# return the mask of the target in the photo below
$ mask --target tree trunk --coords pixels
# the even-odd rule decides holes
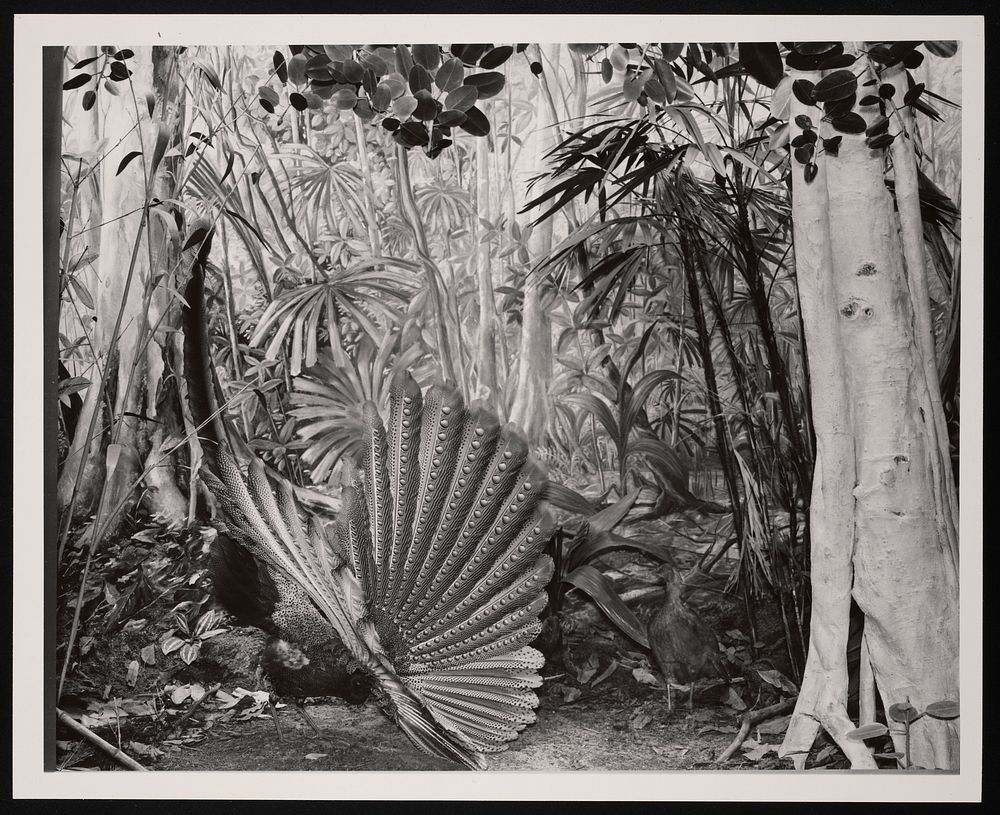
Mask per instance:
[[[502,408],[498,386],[496,348],[496,308],[491,265],[491,242],[480,242],[476,258],[479,302],[479,328],[476,370],[478,378],[479,398],[484,399],[498,410]],[[475,138],[476,150],[476,191],[477,213],[480,219],[491,221],[489,165],[489,143],[486,137]]]
[[[865,639],[875,684],[885,706],[908,702],[921,711],[932,701],[959,699],[958,559],[955,526],[953,480],[939,441],[942,433],[937,375],[928,376],[926,337],[921,336],[922,260],[913,259],[905,270],[893,205],[883,180],[884,153],[865,146],[864,136],[844,135],[838,157],[823,156],[818,177],[806,185],[801,165],[793,164],[795,248],[807,342],[818,455],[813,498],[812,582],[813,600],[812,640],[802,691],[781,752],[803,756],[821,723],[847,752],[854,767],[872,767],[872,758],[846,739],[846,637],[850,590],[865,616]],[[924,716],[910,727],[910,758],[914,764],[929,768],[958,769],[958,724]],[[897,751],[906,749],[901,724],[889,722]],[[804,112],[795,100],[790,118]],[[819,245],[828,234],[829,254]]]
[[[544,440],[550,410],[548,388],[553,373],[553,357],[550,320],[543,307],[543,278],[537,273],[530,273],[525,280],[520,353],[518,364],[517,389],[511,411],[511,421],[519,425],[530,442],[537,445]],[[546,154],[556,145],[556,133],[554,111],[539,92],[537,103],[538,127],[535,134],[534,168],[539,169],[544,166]],[[548,218],[536,226],[530,236],[528,249],[532,261],[542,260],[552,249],[554,218]],[[548,64],[553,68],[558,64],[559,44],[547,45],[545,54]],[[530,47],[532,58],[541,63],[541,48],[536,45]]]

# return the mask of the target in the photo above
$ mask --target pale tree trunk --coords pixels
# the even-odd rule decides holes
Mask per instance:
[[[550,410],[548,388],[553,373],[551,322],[544,310],[542,299],[542,276],[535,273],[528,276],[525,283],[520,351],[518,366],[517,389],[511,411],[511,421],[519,425],[531,443],[538,444],[544,440]],[[547,103],[540,89],[537,105],[538,125],[534,135],[535,143],[533,168],[540,169],[544,166],[546,154],[556,145],[556,132],[553,106]],[[554,218],[547,218],[535,227],[530,236],[528,250],[533,264],[548,256],[552,247]],[[547,64],[552,70],[558,65],[559,44],[546,45],[545,54]],[[541,48],[534,44],[530,49],[534,60],[541,62]]]
[[[57,506],[62,513],[71,503],[81,460],[85,467],[74,502],[76,519],[88,517],[95,510],[104,476],[103,443],[105,438],[102,415],[95,418],[96,433],[90,434],[91,421],[101,405],[99,382],[102,363],[96,359],[88,368],[75,370],[73,374],[88,377],[92,383],[84,394],[75,432],[57,484]],[[100,173],[90,171],[97,157],[82,160],[65,159],[68,170],[80,183],[66,220],[64,259],[89,293],[96,293],[99,281],[97,263],[78,263],[79,259],[93,254],[99,256],[101,211]],[[82,157],[96,149],[100,140],[99,111],[96,105],[85,111],[82,105],[83,95],[93,87],[89,86],[64,93],[63,116],[67,123],[63,131],[62,153]],[[74,301],[63,305],[60,321],[66,335],[74,338],[86,333],[93,345],[93,325],[90,311]],[[72,58],[74,62],[98,55],[96,46],[74,49]]]
[[[865,616],[865,663],[870,663],[871,676],[862,675],[862,688],[872,679],[885,707],[907,701],[919,710],[938,700],[958,700],[958,586],[954,488],[948,458],[942,453],[938,385],[922,324],[921,300],[927,296],[921,257],[910,247],[906,254],[910,271],[905,270],[898,224],[883,176],[884,152],[867,148],[863,136],[844,135],[838,157],[822,156],[818,178],[806,185],[801,165],[793,164],[795,250],[808,353],[818,457],[812,509],[812,614],[810,651],[801,693],[781,753],[804,759],[820,724],[836,739],[856,767],[873,767],[873,759],[846,738],[846,645],[850,590]],[[910,759],[920,767],[958,769],[958,723],[924,716],[911,726]],[[902,725],[889,722],[897,751],[905,750]],[[791,116],[816,114],[793,99]],[[872,716],[871,689],[862,706],[866,717]],[[905,241],[907,211],[901,204]],[[896,158],[897,173],[906,156]]]
[[[480,241],[476,258],[479,302],[479,327],[477,357],[478,397],[485,400],[498,409],[502,408],[498,387],[496,349],[496,309],[491,266],[491,242]],[[493,215],[490,204],[489,143],[487,137],[479,137],[475,139],[476,149],[476,197],[478,218],[490,221]]]
[[[173,441],[189,423],[184,421],[182,403],[175,381],[183,376],[182,360],[177,359],[171,333],[181,331],[181,303],[170,293],[170,287],[177,285],[181,247],[179,233],[169,231],[158,217],[149,222],[150,258],[153,279],[163,277],[148,293],[148,319],[151,335],[145,354],[147,381],[145,413],[151,419],[149,452],[144,463],[145,479],[144,504],[152,516],[171,527],[179,527],[189,520],[189,502],[178,486],[178,471]],[[174,47],[155,46],[152,50],[153,85],[155,104],[153,117],[163,149],[183,148],[185,94]],[[178,156],[164,159],[156,170],[151,186],[153,195],[161,200],[178,198],[181,160]],[[164,376],[169,364],[178,377]],[[153,154],[152,138],[146,145],[147,153]]]

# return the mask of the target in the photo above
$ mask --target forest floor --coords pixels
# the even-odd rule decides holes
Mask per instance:
[[[783,716],[755,727],[727,762],[716,761],[737,736],[743,714],[795,695],[781,624],[771,605],[761,602],[751,630],[742,600],[724,590],[726,565],[721,572],[692,590],[686,601],[718,632],[734,681],[699,681],[691,710],[686,690],[674,690],[671,709],[663,681],[646,651],[616,631],[590,601],[578,592],[567,593],[561,618],[562,645],[545,664],[536,723],[529,725],[507,751],[486,757],[490,771],[567,770],[792,769],[791,760],[776,757],[788,717]],[[170,634],[162,623],[120,626],[116,634],[90,638],[88,650],[71,674],[60,707],[84,725],[153,770],[443,770],[456,766],[419,752],[372,702],[356,707],[335,699],[307,700],[306,710],[321,731],[318,736],[290,704],[279,704],[278,717],[284,737],[279,740],[268,708],[266,686],[256,666],[264,636],[255,629],[231,628],[203,642],[190,666],[153,644]],[[601,567],[622,594],[638,595],[630,605],[642,621],[650,618],[660,598],[654,561],[634,552],[605,554]],[[57,736],[57,764],[64,769],[118,769],[109,758],[60,726]],[[806,766],[834,768],[845,766],[839,749],[819,741]],[[660,520],[629,531],[663,535],[670,529]],[[141,533],[152,552],[164,544],[158,535]],[[756,646],[751,650],[749,631],[756,631]]]

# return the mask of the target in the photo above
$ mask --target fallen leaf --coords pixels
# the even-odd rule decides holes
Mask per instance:
[[[191,694],[191,690],[190,685],[183,685],[174,689],[170,697],[173,704],[181,704],[189,698]]]
[[[156,659],[155,654],[156,650],[155,645],[150,644],[141,649],[140,656],[142,660],[146,665],[151,666],[155,665]]]
[[[654,686],[660,685],[659,679],[648,669],[641,667],[637,667],[632,670],[632,674],[635,680],[642,684]]]
[[[312,761],[318,760],[322,758],[327,757],[328,754],[324,753],[310,753],[305,755],[305,759]]]
[[[773,735],[783,734],[787,729],[791,716],[785,715],[761,723],[757,728],[758,734]]]
[[[137,681],[140,668],[139,662],[136,660],[131,660],[128,666],[126,674],[126,681],[129,687],[135,687]]]
[[[758,669],[757,673],[764,681],[776,687],[789,693],[794,694],[798,692],[798,687],[789,679],[780,672],[776,670],[762,670]]]
[[[726,692],[722,698],[722,703],[738,711],[743,711],[747,709],[747,706],[740,695],[731,687],[727,688]]]
[[[760,744],[749,751],[744,753],[744,757],[752,761],[758,761],[771,752],[776,752],[776,747],[772,745]],[[747,743],[743,744],[745,748]]]
[[[581,695],[581,690],[578,688],[564,685],[562,688],[563,701],[567,703],[577,700]]]

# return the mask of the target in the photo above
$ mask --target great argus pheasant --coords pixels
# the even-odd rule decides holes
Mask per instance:
[[[475,769],[485,768],[484,754],[503,750],[534,719],[543,655],[529,645],[538,635],[553,563],[543,550],[553,528],[545,506],[546,477],[517,431],[483,407],[467,408],[456,388],[438,384],[424,393],[408,373],[394,379],[385,420],[373,403],[363,405],[362,449],[357,484],[343,490],[341,512],[330,527],[296,498],[294,485],[246,449],[227,444],[208,347],[203,285],[210,231],[205,229],[186,293],[189,309],[185,340],[192,393],[192,413],[216,438],[202,476],[222,510],[215,526],[251,560],[244,563],[251,595],[266,598],[259,607],[281,635],[271,638],[272,670],[293,685],[288,695],[320,695],[317,689],[295,686],[294,671],[335,656],[335,667],[322,695],[351,696],[360,674],[379,706],[421,750]],[[308,628],[306,643],[293,642],[292,637]]]

